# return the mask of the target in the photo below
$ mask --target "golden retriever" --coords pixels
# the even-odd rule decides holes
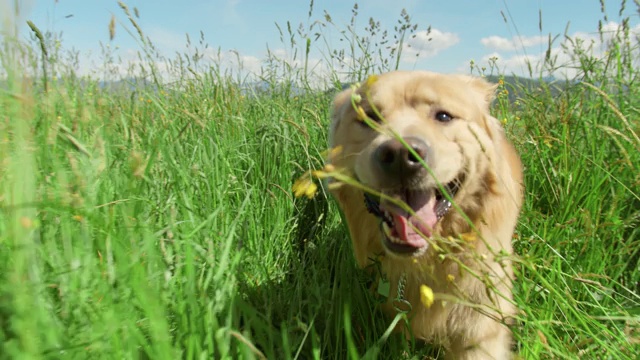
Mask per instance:
[[[345,90],[336,96],[333,106],[329,145],[337,151],[328,161],[339,172],[355,182],[333,180],[329,186],[346,218],[357,263],[362,267],[376,266],[380,287],[379,292],[389,297],[383,308],[393,316],[406,305],[410,325],[405,330],[417,338],[442,345],[449,359],[511,359],[511,333],[507,325],[515,310],[511,297],[511,241],[522,201],[522,166],[514,148],[506,139],[499,121],[490,115],[489,109],[496,87],[481,78],[417,71],[409,72],[397,71],[369,78],[363,85]]]

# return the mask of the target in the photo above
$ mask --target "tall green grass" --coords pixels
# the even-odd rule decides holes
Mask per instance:
[[[2,358],[271,358],[433,358],[442,351],[386,333],[390,322],[379,313],[366,275],[356,268],[346,229],[336,205],[322,188],[313,199],[294,199],[290,186],[302,173],[321,166],[326,143],[329,104],[333,91],[312,90],[309,46],[324,39],[316,24],[293,31],[291,24],[279,27],[298,63],[270,57],[261,76],[269,90],[249,86],[245,78],[203,62],[201,48],[173,59],[161,58],[123,3],[123,11],[141,42],[141,65],[111,87],[73,72],[75,57],[52,45],[59,39],[46,32],[30,42],[6,41],[0,57],[6,78],[0,91],[0,354]],[[518,356],[528,359],[553,358],[636,359],[640,354],[640,186],[639,93],[636,43],[623,28],[610,45],[605,57],[596,58],[578,49],[574,54],[580,61],[579,78],[551,83],[514,80],[504,76],[493,111],[522,155],[525,168],[526,201],[514,239],[516,271],[514,296],[520,310],[513,328]],[[341,31],[349,46],[327,52],[326,64],[341,59],[355,59],[331,73],[327,83],[361,80],[368,74],[397,68],[399,56],[369,32],[381,33],[385,26],[373,21],[364,31],[357,28],[357,7],[351,23]],[[408,14],[401,14],[401,26],[384,36],[400,43],[416,30]],[[338,27],[326,16],[323,28]],[[171,82],[162,81],[163,70],[171,74]],[[105,46],[105,63],[114,61]]]

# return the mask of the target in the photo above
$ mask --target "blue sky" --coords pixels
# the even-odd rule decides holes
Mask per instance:
[[[547,48],[547,36],[564,34],[566,27],[570,36],[596,42],[599,48],[598,21],[604,19],[598,0],[450,0],[446,1],[408,0],[364,0],[359,2],[359,27],[364,27],[370,16],[379,21],[389,30],[394,26],[403,7],[410,13],[413,22],[419,24],[418,37],[412,41],[401,67],[408,69],[425,69],[444,72],[468,72],[470,59],[483,66],[492,55],[498,58],[498,65],[503,71],[524,74],[524,59],[535,61]],[[281,43],[275,23],[284,25],[288,19],[295,27],[302,22],[308,23],[309,2],[305,1],[283,0],[199,0],[167,1],[129,0],[123,2],[132,9],[137,8],[140,14],[139,25],[163,53],[170,55],[185,49],[185,32],[195,41],[202,30],[209,46],[228,56],[230,50],[237,51],[246,68],[257,72],[266,54],[267,44],[272,51],[285,57],[291,55],[287,45]],[[25,3],[19,24],[28,18],[42,29],[62,34],[63,47],[79,50],[83,62],[82,71],[87,71],[99,61],[100,43],[109,44],[124,59],[133,59],[139,47],[122,26],[131,27],[116,1],[80,0],[38,0]],[[353,2],[334,0],[315,0],[313,20],[323,20],[324,9],[330,14],[335,24],[342,27],[348,23]],[[603,22],[606,30],[614,31],[620,25],[619,1],[605,1],[608,22]],[[636,33],[640,33],[637,9],[631,3],[623,16],[631,16],[631,23]],[[326,30],[325,35],[332,47],[339,47],[338,30]],[[113,14],[118,20],[114,41],[109,40],[108,24]],[[318,59],[322,58],[323,43],[317,42],[311,57]],[[24,26],[20,28],[21,36],[27,36],[28,28]],[[539,12],[542,12],[542,30],[539,29]],[[561,52],[559,39],[554,45],[557,52]],[[432,32],[427,36],[424,31],[430,26]],[[421,53],[417,60],[414,55],[417,50]],[[11,4],[13,0],[0,0]],[[561,56],[560,61],[570,61]]]

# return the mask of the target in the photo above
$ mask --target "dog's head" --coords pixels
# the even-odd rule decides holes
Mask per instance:
[[[470,222],[478,220],[484,200],[490,193],[498,191],[495,186],[498,177],[497,160],[504,139],[499,122],[489,114],[489,106],[494,94],[495,86],[480,78],[457,75],[445,75],[427,72],[391,72],[371,80],[356,90],[348,89],[337,95],[334,101],[330,137],[331,147],[341,147],[341,152],[330,160],[333,165],[366,186],[382,194],[369,199],[369,210],[377,214],[381,223],[383,248],[389,253],[400,255],[421,255],[429,248],[429,239],[439,236],[453,235],[468,231]],[[355,212],[364,207],[365,196],[362,191],[350,186],[337,186],[334,193],[345,212]],[[367,226],[349,224],[355,237],[353,226]],[[366,215],[370,222],[376,218]]]

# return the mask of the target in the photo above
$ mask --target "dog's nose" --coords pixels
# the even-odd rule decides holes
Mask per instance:
[[[385,174],[405,177],[414,175],[423,168],[419,158],[418,158],[406,147],[398,139],[391,139],[381,144],[374,152],[374,159]],[[426,162],[428,158],[429,146],[422,140],[415,137],[407,137],[403,139],[407,144],[422,160]]]

